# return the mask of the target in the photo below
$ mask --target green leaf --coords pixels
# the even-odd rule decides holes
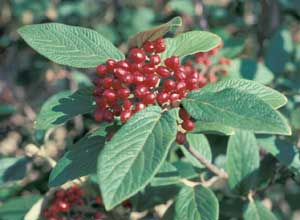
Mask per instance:
[[[195,11],[194,6],[192,2],[193,1],[179,0],[172,0],[167,3],[167,7],[169,7],[173,10],[178,12],[181,13],[193,16],[195,15]]]
[[[234,189],[241,193],[247,193],[251,189],[252,189],[255,184],[257,180],[258,174],[258,170],[260,162],[259,154],[259,150],[257,146],[256,139],[253,133],[245,131],[236,131],[235,135],[230,136],[228,144],[227,153],[226,169],[228,173],[229,177],[228,181],[231,189]]]
[[[177,197],[175,207],[175,216],[174,220],[219,220],[219,206],[217,198],[211,190],[200,185],[193,188],[187,186],[183,187]]]
[[[7,182],[19,180],[25,177],[26,173],[26,166],[28,162],[28,160],[24,157],[3,157],[5,158],[0,158],[0,165],[1,163],[0,170],[0,185]]]
[[[274,78],[274,75],[269,68],[264,65],[264,64],[260,62],[256,62],[255,60],[249,59],[233,59],[230,64],[228,68],[228,73],[225,78],[242,79],[246,79],[253,80],[260,83],[265,84],[270,84]]]
[[[206,52],[216,47],[222,43],[220,42],[222,42],[220,37],[212,33],[204,31],[192,31],[184,33],[183,33],[173,38],[167,38],[166,41],[166,51],[160,55],[162,58],[166,58],[175,55],[181,57],[194,54],[198,52]]]
[[[244,219],[247,220],[277,220],[277,217],[260,202],[258,201],[250,201],[247,205],[245,210],[244,213]]]
[[[179,183],[180,179],[180,176],[178,171],[177,168],[170,163],[165,161],[156,175],[151,181],[151,186],[159,186],[170,185]]]
[[[195,133],[204,133],[213,134],[228,135],[232,135],[235,133],[235,129],[231,127],[223,125],[223,124],[216,122],[212,122],[196,121],[194,130],[190,132]]]
[[[300,152],[299,148],[298,148],[292,144],[280,139],[275,136],[259,135],[257,140],[260,147],[261,147],[266,151],[272,155],[282,164],[286,166],[295,173],[299,175],[300,173]]]
[[[296,129],[300,130],[300,107],[297,108],[292,110],[291,115],[291,119],[290,119],[292,126]]]
[[[174,165],[179,173],[180,177],[185,179],[189,179],[194,178],[199,176],[199,174],[196,170],[190,163],[180,160],[179,160],[171,164]]]
[[[230,80],[223,80],[217,83],[213,84],[209,84],[202,89],[203,90],[207,92],[217,92],[230,88],[236,89],[240,91],[255,95],[262,100],[270,105],[275,109],[277,109],[283,106],[287,103],[287,99],[284,95],[277,91],[271,88],[255,82],[250,80],[240,79],[234,79]]]
[[[270,41],[266,52],[265,59],[266,64],[271,70],[273,72],[278,75],[284,72],[287,68],[288,63],[293,61],[292,60],[292,55],[294,48],[292,36],[290,31],[286,29],[282,28],[280,28],[274,35]]]
[[[197,120],[211,123],[216,122],[229,127],[253,131],[257,133],[264,133],[277,134],[290,135],[291,131],[285,118],[280,113],[276,111],[268,104],[261,100],[258,96],[244,92],[234,88],[217,89],[219,84],[213,84],[217,86],[209,86],[210,89],[204,87],[202,90],[190,92],[185,99],[181,100],[184,107],[193,118]]]
[[[169,112],[162,112],[158,106],[153,106],[139,112],[134,115],[114,136],[111,141],[106,144],[98,159],[98,167],[97,171],[98,175],[99,183],[106,209],[110,210],[139,191],[147,185],[158,171],[166,158],[169,149],[176,136],[176,121]]]
[[[188,133],[187,136],[187,141],[189,145],[195,149],[198,153],[202,155],[209,161],[213,160],[212,159],[212,155],[209,143],[206,137],[202,134],[198,134]],[[206,167],[198,161],[183,145],[180,146],[183,153],[187,159],[193,166],[201,168],[202,168]]]
[[[120,60],[125,58],[123,54],[108,40],[96,31],[90,29],[56,23],[47,23],[43,24],[28,25],[17,30],[22,37],[31,47],[44,56],[56,63],[69,66],[81,68],[88,68],[95,67],[110,58]]]
[[[40,198],[40,196],[36,195],[27,195],[29,196],[21,197],[16,197],[9,200],[0,206],[0,219],[3,220],[23,220],[25,215],[29,210]]]
[[[180,17],[175,17],[168,22],[159,26],[153,28],[139,33],[131,37],[128,42],[130,48],[131,47],[140,47],[147,41],[152,41],[158,38],[163,36],[172,29],[172,28],[177,27],[182,25],[182,21]]]
[[[62,124],[69,120],[78,115],[87,113],[92,112],[95,108],[94,102],[94,98],[92,94],[94,88],[88,87],[90,88],[83,88],[78,90],[74,93],[67,91],[61,92],[49,98],[43,105],[38,115],[36,120],[35,127],[36,132],[46,131],[48,129]]]
[[[95,131],[85,136],[72,146],[68,146],[69,151],[65,153],[63,157],[58,161],[56,165],[51,172],[49,179],[49,187],[55,187],[61,185],[70,180],[72,180],[82,176],[85,176],[91,174],[96,173],[97,164],[97,160],[98,156],[104,145],[107,133],[105,130],[109,124],[102,125],[101,123],[101,127]]]

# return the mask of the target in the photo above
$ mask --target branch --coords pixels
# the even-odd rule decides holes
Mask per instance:
[[[196,150],[191,146],[190,145],[186,146],[187,150],[202,164],[213,173],[219,177],[227,180],[228,176],[227,172],[222,169],[220,169],[216,166],[214,165],[210,162],[202,155]]]

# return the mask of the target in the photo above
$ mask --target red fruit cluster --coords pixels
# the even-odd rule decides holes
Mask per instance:
[[[98,108],[96,110],[94,114],[95,120],[99,122],[103,121],[112,122],[115,116],[120,117],[121,121],[124,123],[135,113],[143,109],[148,105],[157,104],[164,107],[170,107],[178,105],[181,99],[185,97],[189,91],[198,89],[205,85],[204,76],[195,69],[187,65],[184,66],[180,64],[179,57],[173,56],[162,60],[159,54],[165,51],[166,46],[163,38],[159,38],[151,42],[149,41],[145,42],[142,48],[131,48],[128,54],[128,59],[117,61],[111,59],[107,60],[106,65],[98,65],[97,70],[98,78],[94,81],[95,87],[94,94]]]
[[[81,220],[86,215],[82,211],[78,211],[78,207],[82,207],[86,205],[87,201],[83,196],[83,190],[79,186],[75,185],[67,189],[60,189],[56,191],[50,205],[43,212],[43,217],[48,220],[69,220],[71,215],[73,220]],[[104,214],[96,209],[92,215],[93,216],[88,216],[95,220],[100,220],[104,218]],[[102,205],[102,199],[97,197],[94,202],[99,205]]]

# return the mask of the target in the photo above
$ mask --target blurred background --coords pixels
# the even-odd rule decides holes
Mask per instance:
[[[6,156],[22,156],[38,144],[33,137],[33,128],[34,120],[43,102],[51,95],[64,90],[75,90],[79,87],[91,84],[90,78],[94,75],[94,70],[73,69],[54,64],[31,49],[20,37],[17,32],[18,28],[27,24],[51,22],[56,22],[92,28],[102,34],[125,52],[127,39],[134,34],[170,20],[173,16],[181,16],[184,24],[180,31],[197,30],[207,30],[219,34],[225,43],[220,52],[223,56],[232,60],[226,77],[251,79],[273,87],[282,92],[289,98],[289,104],[282,110],[293,128],[293,136],[287,138],[287,142],[295,146],[295,151],[299,150],[300,144],[300,42],[300,0],[141,0],[37,0],[0,0],[0,158]],[[281,174],[277,184],[273,185],[264,192],[270,200],[264,201],[271,206],[279,219],[294,220],[300,220],[300,197],[299,176],[281,166]],[[5,202],[10,199],[21,195],[44,194],[48,190],[47,183],[50,167],[43,159],[30,162],[25,173],[30,173],[21,184],[0,185],[0,201]],[[84,134],[93,124],[92,118],[88,116],[84,121],[79,117],[51,133],[44,145],[45,150],[51,159],[58,158],[66,145]],[[228,219],[226,212],[238,212],[238,208],[234,205],[235,210],[231,210],[225,206],[225,210],[221,210],[222,219]],[[300,157],[298,152],[298,159],[295,166],[300,169]],[[222,148],[222,139],[214,141]],[[222,150],[216,150],[216,155],[223,154]],[[8,220],[2,216],[0,207],[0,220]]]

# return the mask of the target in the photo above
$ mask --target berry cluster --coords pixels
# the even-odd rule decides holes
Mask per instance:
[[[79,186],[75,185],[66,190],[60,189],[55,192],[54,197],[51,201],[51,204],[43,212],[43,217],[48,220],[79,220],[87,218],[97,220],[101,220],[106,216],[99,210],[99,206],[103,204],[100,196],[95,199],[85,198],[83,195],[83,190]],[[87,205],[88,207],[88,213],[85,212]]]
[[[98,107],[94,113],[95,120],[99,122],[103,121],[112,122],[115,116],[119,116],[123,124],[135,113],[143,109],[148,105],[157,104],[165,108],[175,106],[186,96],[188,91],[198,89],[206,84],[203,75],[199,73],[196,69],[186,65],[181,65],[179,57],[173,56],[162,60],[159,54],[165,51],[166,46],[163,38],[159,38],[151,42],[147,40],[142,48],[134,48],[130,49],[128,59],[117,61],[111,59],[107,60],[106,65],[98,65],[97,70],[98,78],[94,81],[95,87],[94,94],[96,101]]]

